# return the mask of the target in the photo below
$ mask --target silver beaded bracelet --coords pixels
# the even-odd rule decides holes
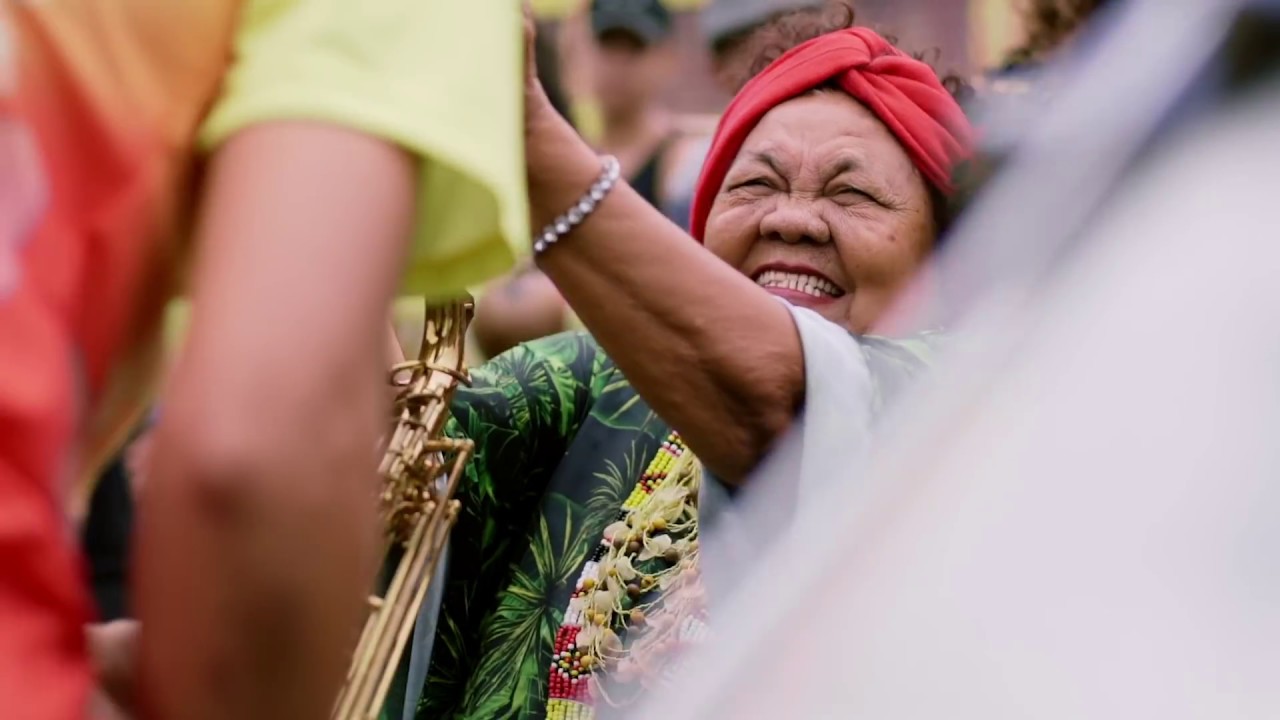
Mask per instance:
[[[576,204],[542,229],[533,244],[534,254],[541,254],[567,234],[593,212],[608,193],[614,188],[620,177],[620,163],[615,156],[603,156],[602,161],[602,171],[598,178]]]

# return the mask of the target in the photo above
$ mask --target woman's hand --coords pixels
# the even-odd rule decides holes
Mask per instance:
[[[524,84],[525,118],[526,136],[530,128],[543,119],[544,114],[548,112],[557,115],[540,81],[538,74],[536,45],[537,37],[537,26],[530,0],[525,0],[523,4],[523,29],[525,48],[524,60],[525,64]]]
[[[589,217],[557,246],[537,258],[538,264],[645,401],[681,435],[710,471],[731,484],[743,480],[772,443],[790,425],[804,392],[802,352],[789,312],[747,278],[709,252],[621,182]],[[531,227],[537,232],[578,201],[601,173],[601,158],[551,106],[538,80],[533,50],[536,34],[533,15],[525,4],[526,78],[525,140]]]
[[[530,201],[531,225],[535,230],[541,228],[580,197],[583,191],[591,185],[599,171],[599,160],[595,153],[553,106],[539,81],[535,48],[537,29],[530,3],[526,0],[524,6],[525,74],[524,80],[526,164]]]

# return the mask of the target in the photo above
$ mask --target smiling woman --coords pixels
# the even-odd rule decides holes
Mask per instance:
[[[823,88],[784,103],[769,112],[751,132],[726,175],[723,187],[709,213],[704,237],[707,248],[776,296],[857,332],[868,332],[928,255],[937,233],[927,183],[887,128],[870,111],[839,89]]]
[[[783,433],[798,422],[834,426],[846,446],[865,444],[873,418],[893,392],[928,364],[933,335],[874,340],[861,334],[882,325],[887,310],[928,257],[940,230],[938,199],[949,190],[950,165],[966,154],[970,130],[959,107],[933,71],[865,28],[850,28],[853,14],[842,6],[817,25],[810,15],[782,16],[759,36],[756,60],[762,68],[732,102],[715,136],[694,200],[691,238],[617,178],[617,162],[599,158],[548,104],[530,67],[526,92],[527,170],[541,266],[591,331],[548,338],[518,347],[476,370],[473,385],[456,394],[449,434],[474,439],[478,451],[460,491],[463,510],[451,539],[442,604],[429,604],[420,619],[406,685],[423,691],[417,717],[593,718],[595,703],[623,704],[677,672],[672,653],[709,631],[700,573],[700,528],[713,480],[740,486]]]
[[[863,334],[884,321],[886,311],[915,274],[939,235],[942,196],[951,191],[951,165],[967,155],[972,132],[958,104],[933,70],[867,28],[847,28],[852,12],[842,5],[825,26],[799,13],[781,17],[756,40],[763,56],[776,58],[745,85],[726,111],[714,139],[694,197],[690,234],[712,252],[704,252],[673,226],[634,206],[626,187],[616,191],[563,243],[540,255],[541,266],[647,403],[679,430],[709,470],[735,485],[790,425],[806,397],[804,359],[792,312],[811,309],[844,330]],[[560,123],[539,110],[535,93],[527,125],[530,190],[535,219],[550,223],[556,209],[572,207],[599,172],[600,161]],[[755,286],[769,269],[783,274],[768,279],[795,303],[789,311]],[[554,223],[545,231],[555,240],[576,223]],[[815,298],[820,279],[837,290]],[[787,42],[796,43],[779,56],[775,51]],[[665,348],[658,358],[650,357],[654,347]]]

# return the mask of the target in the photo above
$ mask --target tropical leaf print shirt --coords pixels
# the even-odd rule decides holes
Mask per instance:
[[[582,566],[670,429],[643,401],[588,333],[566,333],[519,346],[474,370],[472,386],[457,391],[447,434],[474,440],[477,450],[459,490],[462,509],[450,540],[446,580],[427,679],[417,709],[417,718],[528,719],[545,717],[547,674],[554,636]],[[905,341],[860,340],[876,389],[874,403],[926,366],[934,338]]]

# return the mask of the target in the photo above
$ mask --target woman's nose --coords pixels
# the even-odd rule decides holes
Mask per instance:
[[[815,202],[802,197],[786,196],[779,199],[775,207],[762,218],[760,226],[761,235],[765,237],[773,237],[789,243],[799,243],[804,242],[821,243],[830,242],[830,230]]]

